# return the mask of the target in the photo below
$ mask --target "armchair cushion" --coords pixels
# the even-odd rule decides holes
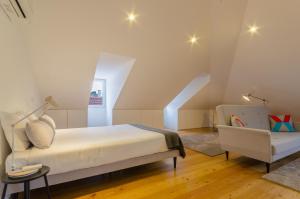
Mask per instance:
[[[282,133],[272,133],[271,135],[272,151],[273,155],[283,153],[292,149],[295,148],[299,147],[300,139],[300,132],[290,133],[286,133],[280,132]]]

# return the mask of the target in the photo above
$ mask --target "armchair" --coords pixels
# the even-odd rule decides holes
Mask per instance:
[[[218,119],[218,123],[217,127],[219,131],[219,137],[221,148],[226,151],[226,157],[228,161],[229,151],[236,152],[244,156],[259,160],[265,162],[267,171],[268,173],[270,170],[270,164],[275,161],[294,153],[300,151],[300,133],[297,132],[293,133],[273,133],[270,131],[269,120],[268,121],[269,110],[264,106],[236,105],[221,105],[216,107]],[[246,127],[234,127],[229,125],[230,117],[232,115],[237,115],[246,123]]]

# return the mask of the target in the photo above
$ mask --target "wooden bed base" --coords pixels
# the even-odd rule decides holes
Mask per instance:
[[[169,151],[138,157],[125,160],[109,164],[101,165],[101,166],[84,169],[58,174],[48,175],[49,185],[53,185],[85,178],[99,175],[128,168],[155,162],[163,160],[169,158],[173,158],[174,169],[176,168],[177,158],[179,155],[179,150],[169,150]],[[20,192],[24,191],[23,190],[23,185],[19,184],[15,184],[17,185],[12,185],[8,186],[7,195]],[[37,188],[44,187],[44,181],[40,179],[36,179],[38,180],[33,181],[30,186],[32,190]]]

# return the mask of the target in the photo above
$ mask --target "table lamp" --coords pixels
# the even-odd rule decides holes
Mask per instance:
[[[52,96],[49,96],[44,99],[44,103],[31,112],[11,125],[12,129],[12,167],[10,172],[8,172],[8,176],[14,178],[16,178],[30,175],[36,173],[42,166],[41,164],[31,165],[20,168],[16,168],[15,165],[15,152],[14,148],[15,142],[14,136],[15,132],[15,128],[17,124],[18,124],[35,113],[41,110],[43,115],[50,107],[58,107],[58,105],[55,101]]]

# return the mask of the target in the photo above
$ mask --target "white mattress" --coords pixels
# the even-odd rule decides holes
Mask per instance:
[[[128,125],[113,125],[115,126],[67,129],[60,129],[56,131],[56,135],[53,143],[50,148],[46,149],[31,148],[25,151],[15,153],[15,163],[17,167],[37,163],[41,163],[50,167],[50,174],[57,174],[80,169],[94,167],[127,159],[162,152],[168,151],[164,135],[155,132],[144,130]],[[6,165],[7,171],[10,167],[12,162],[11,159],[12,155],[10,154],[6,161]]]

